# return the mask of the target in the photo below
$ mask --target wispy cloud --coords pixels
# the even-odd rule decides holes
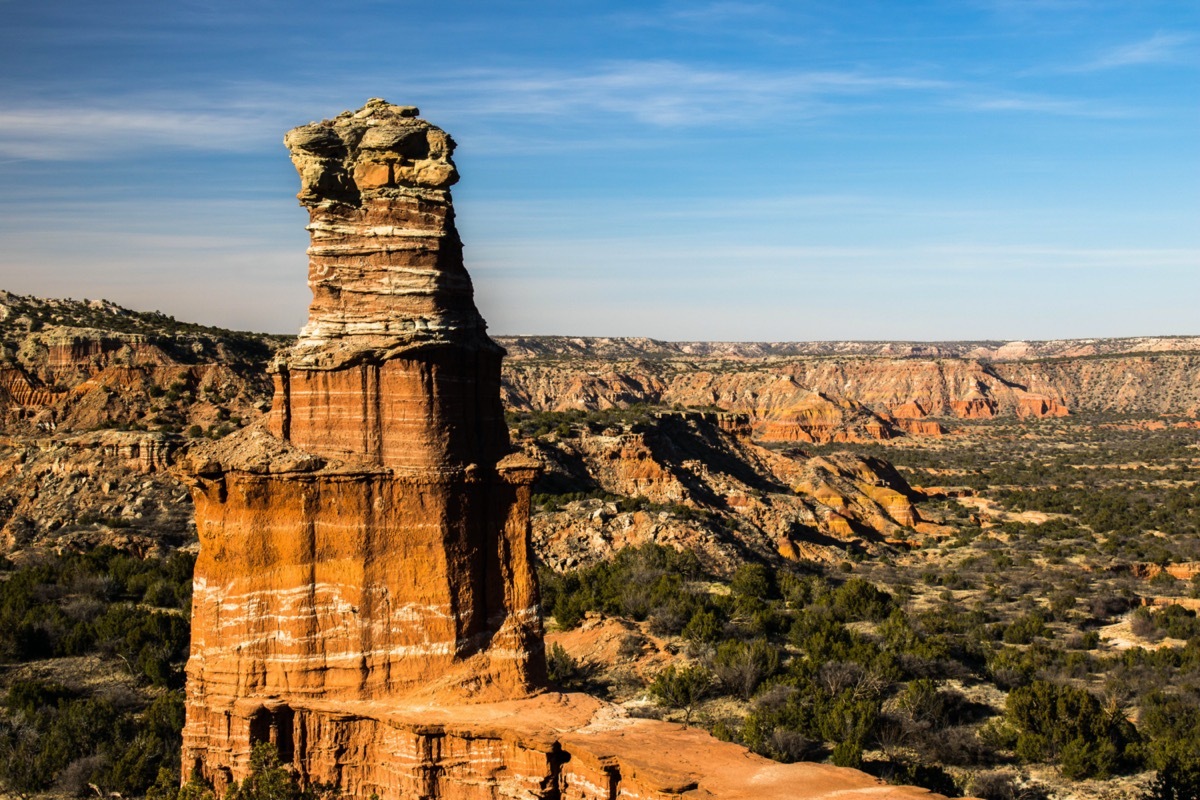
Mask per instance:
[[[916,76],[879,74],[854,71],[779,71],[706,68],[670,61],[625,61],[609,63],[587,71],[502,70],[465,72],[453,77],[448,89],[475,95],[474,112],[478,114],[514,114],[568,117],[586,111],[621,115],[649,125],[668,127],[688,125],[703,127],[744,119],[760,120],[767,115],[777,119],[813,116],[834,110],[833,101],[892,92],[917,92],[947,89],[948,82]]]
[[[618,61],[577,70],[507,69],[407,76],[404,92],[434,99],[460,117],[546,117],[574,124],[607,115],[659,128],[690,126],[702,129],[739,121],[807,118],[840,110],[849,99],[941,90],[948,84],[916,76],[877,74],[864,71],[781,71],[704,67],[669,61]],[[354,86],[389,86],[395,78],[372,81],[363,75],[337,86],[307,87],[308,96],[300,97],[296,86],[219,86],[203,95],[111,94],[101,103],[71,97],[56,105],[25,98],[0,98],[0,159],[78,160],[155,148],[242,152],[278,142],[279,131],[298,123],[297,109],[315,108],[314,97],[341,104]]]
[[[953,102],[966,109],[984,112],[1018,113],[1099,119],[1117,119],[1135,116],[1135,111],[1131,109],[1087,101],[1039,95],[1021,94],[978,94],[967,92]]]
[[[1191,275],[1200,264],[1200,249],[1153,247],[1084,247],[1043,244],[961,243],[915,243],[893,242],[875,245],[771,245],[709,242],[683,245],[650,237],[608,237],[603,238],[509,243],[501,247],[489,248],[481,270],[538,270],[538,262],[572,265],[572,275],[602,279],[618,274],[651,275],[650,265],[688,265],[690,281],[727,282],[729,265],[738,265],[739,275],[757,280],[798,274],[806,270],[847,270],[846,274],[908,275],[917,273],[942,275],[1027,269],[1044,274],[1115,269],[1142,273],[1175,272]],[[675,281],[677,273],[665,270],[660,273],[664,281]]]
[[[334,83],[318,86],[256,82],[231,81],[215,83],[203,91],[174,92],[152,91],[108,91],[94,98],[84,93],[38,92],[38,86],[25,86],[19,95],[15,86],[5,86],[0,95],[0,159],[52,161],[73,161],[125,155],[151,149],[238,153],[278,146],[282,131],[315,118],[343,101],[347,89]],[[52,102],[42,98],[51,94],[57,99]]]
[[[976,112],[1015,112],[1098,118],[1130,116],[1128,110],[1065,97],[1001,93],[962,81],[882,69],[792,69],[702,65],[670,60],[624,60],[595,63],[574,69],[518,67],[407,74],[401,88],[393,75],[330,76],[314,85],[227,84],[180,96],[165,94],[109,94],[100,102],[69,96],[56,105],[27,97],[0,97],[0,159],[83,160],[155,149],[242,152],[277,146],[280,131],[376,93],[403,89],[404,99],[437,103],[439,119],[451,124],[487,119],[487,139],[511,144],[518,150],[537,137],[526,123],[531,118],[542,118],[558,147],[623,147],[654,140],[638,128],[661,131],[715,131],[728,126],[792,124],[897,106],[940,113],[953,108]],[[1150,58],[1178,40],[1169,37],[1139,49],[1110,55],[1108,63]],[[519,118],[522,130],[515,132],[505,126]]]
[[[1097,72],[1103,70],[1137,66],[1148,64],[1164,64],[1177,59],[1183,46],[1191,42],[1194,37],[1181,33],[1160,33],[1155,34],[1149,38],[1112,48],[1106,51],[1091,61],[1072,67],[1069,71],[1078,72]]]
[[[493,124],[501,119],[541,117],[547,121],[597,131],[600,139],[572,136],[572,147],[589,147],[610,141],[616,126],[602,124],[605,117],[665,131],[711,130],[730,125],[780,125],[903,106],[906,112],[945,114],[949,110],[985,113],[1001,112],[1099,119],[1119,119],[1138,115],[1137,108],[1062,95],[1020,92],[934,75],[868,69],[833,70],[712,67],[667,60],[624,60],[571,70],[512,68],[462,71],[410,82],[410,87],[437,99],[440,106],[453,108],[459,118],[488,118],[491,136],[503,138],[505,133]],[[629,126],[621,146],[638,146],[636,127]],[[528,142],[531,133],[526,126],[519,135]],[[521,150],[519,141],[508,143]]]
[[[259,114],[230,111],[108,106],[104,107],[54,107],[27,105],[0,109],[0,156],[14,159],[53,160],[85,159],[108,153],[133,151],[149,147],[169,147],[215,151],[244,150],[274,133]]]

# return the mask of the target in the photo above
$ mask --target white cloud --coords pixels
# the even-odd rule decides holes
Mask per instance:
[[[183,96],[156,94],[113,95],[101,102],[71,97],[57,103],[0,96],[0,159],[79,160],[134,153],[148,148],[235,152],[278,146],[280,131],[362,101],[370,94],[404,93],[403,100],[435,103],[438,119],[469,135],[471,121],[487,120],[485,139],[518,149],[548,146],[576,148],[644,146],[653,140],[639,128],[686,131],[734,126],[794,123],[877,109],[888,104],[939,111],[954,107],[981,112],[1007,111],[1102,118],[1125,115],[1124,111],[1066,98],[1019,95],[988,95],[985,88],[923,75],[862,69],[829,70],[727,68],[663,60],[610,61],[576,69],[509,68],[407,75],[400,86],[394,76],[360,75],[303,87],[263,84],[227,84]],[[1166,38],[1155,45],[1114,55],[1109,61],[1149,58],[1175,40]],[[548,124],[545,137],[524,122],[541,117]],[[518,118],[522,125],[518,136],[506,126]],[[568,136],[556,125],[573,129]]]
[[[985,112],[1004,112],[1040,114],[1044,115],[1101,119],[1116,119],[1134,116],[1136,112],[1129,109],[1092,102],[1038,95],[1020,94],[996,94],[990,95],[966,93],[954,102],[967,109]]]
[[[216,110],[194,111],[176,108],[102,107],[52,107],[31,105],[16,107],[10,106],[0,110],[0,155],[15,159],[54,160],[86,159],[106,153],[135,151],[147,147],[174,147],[202,150],[233,151],[244,150],[265,140],[268,132],[275,139],[271,126],[258,115],[243,113],[222,113]]]
[[[453,77],[440,88],[443,92],[473,98],[468,106],[475,115],[511,114],[568,117],[585,112],[615,114],[657,127],[695,126],[699,128],[739,121],[808,117],[831,112],[848,98],[899,92],[925,92],[947,89],[948,82],[920,77],[852,71],[778,71],[706,68],[669,61],[620,61],[585,71],[498,70],[465,72]]]
[[[1178,57],[1180,49],[1194,38],[1190,35],[1160,32],[1149,38],[1110,49],[1092,61],[1075,67],[1072,71],[1084,72],[1099,71],[1123,67],[1172,62]]]
[[[549,71],[529,69],[475,70],[434,77],[409,76],[404,89],[409,97],[429,97],[461,116],[481,118],[541,116],[577,125],[596,115],[613,115],[639,124],[662,128],[689,126],[703,128],[740,121],[808,117],[833,111],[842,98],[940,89],[945,84],[920,78],[831,71],[793,72],[711,69],[667,61],[625,61],[577,71]],[[57,104],[18,98],[0,98],[0,159],[79,160],[136,152],[147,148],[239,152],[277,144],[281,131],[305,121],[303,110],[361,102],[368,86],[390,86],[395,78],[372,80],[364,76],[336,87],[307,87],[307,96],[300,98],[296,87],[260,85],[215,87],[205,95],[114,95],[101,103],[70,97]],[[493,127],[489,134],[505,136]]]
[[[3,87],[8,91],[0,95],[0,158],[16,160],[71,161],[126,155],[147,149],[168,149],[217,152],[249,152],[264,146],[278,147],[284,130],[320,117],[322,109],[335,107],[347,93],[343,86],[315,87],[253,82],[228,82],[195,92],[111,92],[101,100],[82,95],[62,95],[51,101],[44,99],[50,92],[36,92],[37,87]],[[357,102],[367,99],[363,93]]]

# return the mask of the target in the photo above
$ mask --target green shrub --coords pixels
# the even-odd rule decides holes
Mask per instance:
[[[692,616],[682,630],[682,636],[692,642],[699,644],[709,644],[717,642],[720,638],[724,627],[721,619],[716,612],[709,608],[700,607]]]
[[[670,665],[657,674],[650,687],[651,694],[664,706],[683,710],[685,714],[685,722],[689,722],[694,709],[708,694],[712,687],[712,675],[704,668],[698,665],[682,666]]]
[[[317,785],[302,785],[296,773],[282,766],[275,746],[267,742],[256,743],[251,754],[251,772],[240,784],[232,784],[227,791],[224,800],[315,800],[332,797],[330,788]]]
[[[652,544],[623,549],[610,561],[559,574],[546,570],[540,572],[543,608],[562,628],[572,628],[580,622],[586,612],[593,611],[640,620],[652,618],[660,632],[678,634],[692,617],[701,603],[693,592],[686,589],[684,583],[703,574],[695,554]]]
[[[734,594],[750,598],[767,599],[777,596],[773,572],[763,565],[751,562],[743,564],[736,570],[730,582],[730,589]]]
[[[1003,629],[1003,642],[1010,644],[1030,644],[1038,637],[1045,637],[1050,634],[1044,618],[1039,612],[1035,611],[1019,617]]]
[[[833,591],[831,596],[833,612],[841,619],[847,621],[858,621],[862,620],[879,621],[886,619],[896,607],[895,601],[891,594],[878,588],[868,581],[856,577],[850,579]]]
[[[547,654],[547,665],[548,677],[552,683],[563,688],[579,690],[585,689],[588,681],[595,671],[595,666],[587,662],[580,661],[572,656],[559,644],[554,643]]]
[[[1146,800],[1192,800],[1200,797],[1200,707],[1194,699],[1176,694],[1167,694],[1160,690],[1154,690],[1146,697],[1140,721],[1146,741],[1146,759],[1149,765],[1159,773]]]
[[[735,640],[722,643],[717,648],[712,660],[712,670],[723,688],[745,700],[749,700],[761,684],[779,670],[781,662],[781,651],[762,637],[747,643]]]
[[[1084,690],[1069,686],[1060,686],[1043,681],[1035,681],[1029,685],[1017,688],[1009,693],[1006,703],[1005,721],[1017,732],[1014,747],[1018,757],[1025,762],[1058,762],[1064,775],[1073,780],[1091,777],[1110,777],[1137,763],[1134,745],[1138,742],[1137,732],[1123,716],[1105,713],[1096,697]]]
[[[1200,622],[1197,618],[1196,612],[1176,604],[1166,606],[1152,615],[1152,621],[1157,629],[1161,631],[1167,636],[1179,639],[1189,639],[1200,635]]]

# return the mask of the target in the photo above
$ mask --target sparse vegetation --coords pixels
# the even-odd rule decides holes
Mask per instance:
[[[1199,594],[1197,582],[1163,568],[1199,560],[1196,469],[1200,464],[1200,432],[1193,428],[1167,429],[1161,438],[1130,435],[1120,418],[1094,416],[1030,423],[989,422],[958,442],[815,446],[813,452],[858,452],[891,459],[914,485],[964,486],[961,494],[921,504],[923,519],[936,521],[946,532],[893,559],[852,558],[824,567],[780,567],[750,562],[723,580],[656,548],[626,549],[610,564],[545,576],[547,610],[563,628],[575,625],[588,611],[624,617],[678,645],[687,658],[645,686],[670,712],[777,760],[818,759],[864,768],[890,780],[919,783],[947,794],[970,792],[982,797],[1048,797],[1054,786],[1113,780],[1144,799],[1200,797],[1200,628],[1195,609],[1169,600]],[[648,575],[660,593],[639,591],[636,605],[623,597],[631,575]],[[684,668],[706,677],[702,691],[682,694],[679,675]],[[614,683],[607,688],[616,699],[628,688]],[[1153,780],[1131,777],[1153,769]],[[1166,605],[1142,606],[1152,596]]]
[[[0,571],[0,654],[8,668],[0,717],[0,786],[20,796],[50,790],[73,795],[87,794],[89,783],[126,796],[145,794],[165,770],[178,783],[183,712],[182,669],[188,641],[192,557],[182,552],[164,560],[135,558],[105,546],[87,553],[45,558],[19,567],[7,562]],[[75,659],[81,665],[51,680],[40,666]]]
[[[44,331],[50,327],[74,328],[141,336],[175,355],[183,356],[182,363],[188,363],[194,355],[194,346],[204,340],[219,341],[226,349],[227,357],[256,362],[264,362],[279,345],[284,337],[236,331],[181,321],[159,311],[149,312],[132,311],[103,300],[48,300],[9,294],[4,301],[9,313],[0,320],[0,341],[7,345],[26,334]]]

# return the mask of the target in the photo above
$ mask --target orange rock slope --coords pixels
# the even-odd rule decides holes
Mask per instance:
[[[498,395],[501,351],[486,335],[461,258],[448,189],[456,178],[450,138],[408,109],[372,99],[363,109],[291,131],[285,139],[303,181],[299,199],[310,210],[312,307],[302,337],[275,363],[275,403],[267,421],[191,454],[191,478],[201,550],[196,567],[183,764],[220,788],[247,775],[252,745],[269,739],[305,780],[334,783],[344,797],[431,798],[902,797],[927,793],[883,786],[860,772],[813,765],[778,765],[697,732],[658,722],[631,719],[587,696],[546,692],[543,647],[529,540],[529,488],[537,468],[510,450]]]

